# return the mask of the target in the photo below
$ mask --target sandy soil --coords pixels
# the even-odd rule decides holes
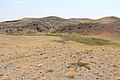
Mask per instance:
[[[43,36],[16,36],[0,35],[0,80],[120,80],[120,48],[107,46],[90,46],[82,44],[72,41],[66,41],[61,38],[57,37]]]

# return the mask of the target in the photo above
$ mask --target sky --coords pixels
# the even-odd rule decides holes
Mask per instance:
[[[49,16],[56,16],[64,18],[91,18],[95,19],[100,18],[106,16],[113,16],[120,17],[120,0],[0,0],[0,21],[12,20],[17,19],[28,17],[37,18]]]

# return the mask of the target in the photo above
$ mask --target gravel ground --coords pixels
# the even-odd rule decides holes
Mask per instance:
[[[0,35],[0,80],[120,80],[120,48],[107,46],[90,46],[82,44],[72,41],[66,41],[58,37],[42,36],[16,36]]]

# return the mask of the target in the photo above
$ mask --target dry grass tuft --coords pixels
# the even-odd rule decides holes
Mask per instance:
[[[3,76],[2,80],[13,80],[8,76]]]
[[[53,72],[53,69],[51,68],[47,68],[47,72]]]
[[[36,67],[40,67],[39,68],[43,66],[43,64],[37,64]]]
[[[65,76],[69,78],[73,78],[78,74],[73,70],[68,70],[70,71],[66,72]]]

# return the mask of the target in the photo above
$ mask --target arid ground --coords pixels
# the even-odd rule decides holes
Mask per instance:
[[[0,35],[0,80],[120,80],[120,47],[116,46],[107,45],[99,46],[92,46],[84,44],[69,40],[64,40],[63,38],[55,36],[22,36],[4,35]]]

